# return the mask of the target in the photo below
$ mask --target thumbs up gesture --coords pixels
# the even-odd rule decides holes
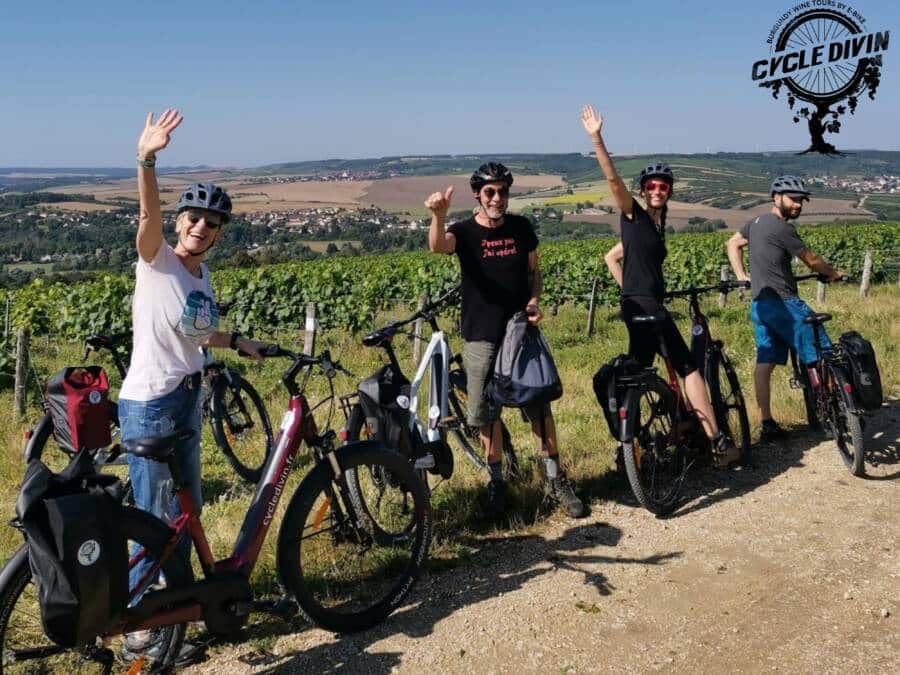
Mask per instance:
[[[424,205],[432,212],[434,216],[443,219],[446,215],[449,209],[454,188],[450,185],[445,192],[436,191],[425,200]]]

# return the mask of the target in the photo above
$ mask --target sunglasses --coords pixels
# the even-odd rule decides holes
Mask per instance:
[[[210,219],[210,215],[199,212],[192,211],[188,213],[188,219],[191,224],[195,225],[200,222],[201,219],[205,221],[206,227],[210,229],[218,229],[223,224],[221,220],[215,219],[217,220]]]
[[[669,194],[671,187],[667,182],[663,181],[649,180],[644,185],[644,190],[648,192],[659,190],[664,194]]]
[[[483,189],[483,194],[489,201],[493,199],[495,195],[499,195],[500,199],[506,199],[509,195],[509,187],[502,187],[498,189],[491,187],[487,187]]]

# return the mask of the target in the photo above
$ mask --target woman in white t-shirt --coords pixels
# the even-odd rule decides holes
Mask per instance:
[[[173,247],[164,240],[159,193],[155,170],[156,154],[168,145],[171,133],[182,123],[182,116],[175,110],[167,109],[154,124],[152,112],[138,141],[138,178],[140,201],[140,215],[136,244],[139,255],[133,304],[133,352],[129,370],[120,391],[119,412],[122,440],[164,436],[188,429],[195,432],[192,438],[176,445],[176,461],[198,507],[202,503],[200,477],[200,440],[201,422],[199,387],[204,360],[201,346],[239,349],[261,362],[259,349],[265,345],[236,334],[217,331],[219,318],[206,265],[202,262],[231,216],[231,201],[225,191],[210,183],[190,185],[178,199],[176,223],[177,244]],[[169,520],[181,511],[171,493],[170,473],[165,464],[128,455],[129,471],[137,506]],[[128,635],[125,648],[134,652],[145,652],[153,647],[153,632],[142,631]],[[134,567],[131,579],[136,582],[145,574],[149,564]],[[186,540],[185,555],[191,554]]]

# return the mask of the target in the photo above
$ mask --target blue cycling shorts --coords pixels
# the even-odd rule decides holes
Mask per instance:
[[[788,351],[791,347],[798,353],[801,363],[806,364],[813,363],[816,359],[813,325],[803,323],[804,317],[814,314],[813,310],[803,301],[796,297],[788,298],[754,300],[751,304],[750,314],[755,330],[755,340],[757,352],[756,362],[783,365],[787,363]],[[832,346],[824,328],[820,327],[819,331],[822,350],[830,350]]]

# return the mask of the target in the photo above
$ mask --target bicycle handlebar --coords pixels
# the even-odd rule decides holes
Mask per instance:
[[[722,281],[714,285],[701,287],[691,287],[665,293],[663,297],[669,299],[679,297],[685,297],[713,292],[727,293],[733,290],[746,289],[750,289],[750,282],[744,281]]]
[[[826,276],[818,273],[812,273],[814,274],[798,275],[794,277],[794,281],[802,281],[814,279],[823,283],[850,283],[853,279],[847,275],[842,275],[839,279],[833,280]]]
[[[294,362],[285,373],[282,379],[286,382],[293,382],[301,368],[309,366],[318,366],[325,377],[331,380],[340,372],[351,377],[355,376],[337,361],[332,359],[329,350],[325,350],[317,357],[295,352],[284,348],[277,344],[270,344],[260,349],[259,354],[266,358],[276,358],[281,357],[290,359]]]

